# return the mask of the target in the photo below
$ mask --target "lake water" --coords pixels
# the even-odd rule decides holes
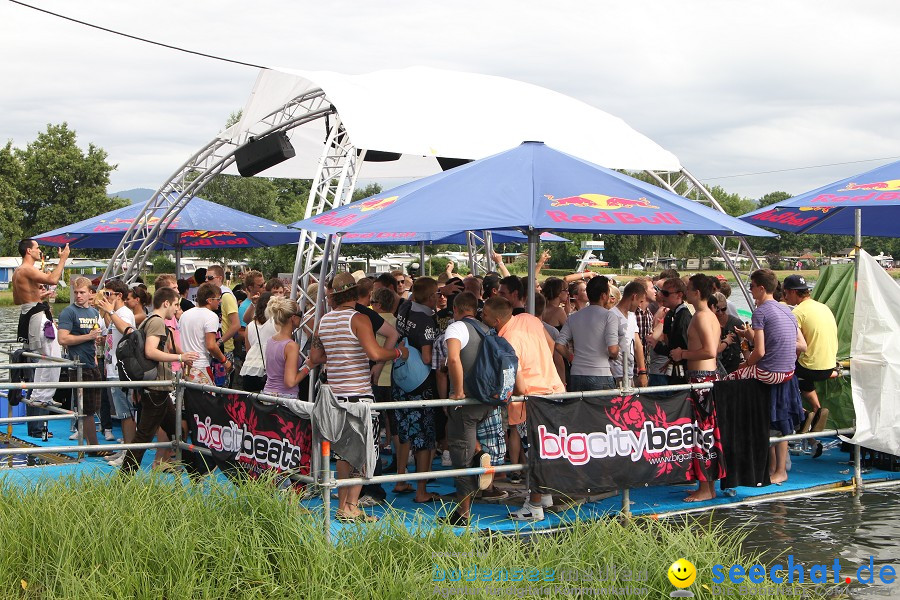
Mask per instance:
[[[814,564],[833,565],[835,558],[839,559],[843,570],[854,570],[874,556],[876,567],[892,563],[900,575],[900,487],[866,490],[859,498],[847,493],[830,493],[811,498],[778,500],[750,506],[721,510],[713,514],[713,521],[730,528],[751,524],[752,529],[745,543],[746,550],[763,553],[770,564],[782,561],[790,554],[808,568]],[[852,597],[858,599],[900,598],[900,580],[889,586],[879,585],[851,588]],[[18,307],[0,307],[0,339],[14,339],[18,315]],[[741,294],[732,294],[732,299],[740,308],[748,308]],[[62,308],[61,304],[53,312],[58,313]],[[6,379],[5,371],[0,378]]]

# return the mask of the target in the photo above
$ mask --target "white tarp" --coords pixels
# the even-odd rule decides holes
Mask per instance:
[[[861,250],[851,346],[851,379],[853,403],[856,416],[856,433],[850,442],[879,451],[900,455],[900,362],[897,352],[900,347],[900,285],[867,253]]]
[[[500,77],[421,67],[414,67],[357,75],[284,69],[262,70],[238,124],[221,134],[224,138],[242,144],[248,133],[259,133],[258,122],[304,92],[317,88],[324,90],[329,101],[335,106],[355,148],[400,153],[404,156],[400,161],[365,164],[360,176],[367,178],[394,177],[416,178],[441,171],[434,157],[480,159],[514,147],[525,141],[538,141],[607,168],[637,170],[680,171],[678,158],[618,118],[573,98],[539,86]],[[288,132],[298,156],[264,172],[267,177],[313,178],[325,138],[323,118]]]

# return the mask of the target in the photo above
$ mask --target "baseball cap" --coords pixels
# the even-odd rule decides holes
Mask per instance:
[[[788,290],[808,290],[809,288],[805,279],[802,275],[793,274],[786,277],[783,282],[783,289]]]
[[[345,272],[341,272],[335,276],[332,282],[332,288],[333,292],[337,293],[345,291],[355,287],[358,285],[357,281],[352,274]]]

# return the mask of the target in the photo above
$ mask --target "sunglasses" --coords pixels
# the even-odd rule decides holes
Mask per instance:
[[[112,291],[107,290],[103,292],[105,296],[109,297],[115,295],[120,294],[120,293]]]
[[[211,281],[215,279],[217,277],[214,275],[207,275],[206,279],[207,281]]]
[[[657,288],[658,293],[662,294],[664,298],[665,297],[668,298],[671,294],[682,293],[678,291],[673,291],[662,289]]]
[[[715,307],[714,310],[716,312],[722,314],[727,312],[727,308],[725,308]]]
[[[208,298],[208,301],[221,301],[221,296],[219,297],[214,297]]]

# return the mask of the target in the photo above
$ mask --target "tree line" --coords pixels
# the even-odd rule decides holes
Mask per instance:
[[[15,255],[18,240],[128,205],[128,200],[107,195],[111,172],[119,166],[108,163],[106,150],[89,143],[86,152],[78,145],[76,131],[64,123],[50,124],[23,148],[16,147],[11,139],[0,150],[0,254]],[[217,175],[200,192],[205,199],[282,223],[290,223],[303,219],[311,185],[311,180]],[[614,267],[630,264],[651,256],[687,258],[703,258],[715,255],[715,248],[706,235],[642,236],[606,234],[604,257]],[[751,239],[751,246],[760,257],[798,256],[806,251],[827,256],[852,245],[851,236],[801,235],[779,232],[781,237]],[[197,255],[209,259],[243,259],[267,275],[292,271],[296,249],[293,245],[266,249],[198,251]],[[729,215],[736,216],[790,197],[787,193],[778,191],[770,193],[757,200],[730,193],[719,185],[706,188]],[[573,243],[545,245],[551,253],[549,267],[572,270],[581,255],[580,242],[596,237],[589,234],[564,234]],[[411,249],[406,245],[346,245],[342,254],[372,258]],[[900,257],[900,239],[866,237],[864,245],[870,253],[882,252]],[[379,184],[371,184],[354,192],[353,199],[357,200],[381,192]],[[509,252],[525,251],[524,244],[504,244],[498,249]],[[81,255],[108,257],[111,251],[81,251]],[[642,172],[628,174],[650,183],[655,182]],[[441,249],[430,245],[427,253],[433,254]],[[234,114],[228,121],[233,122],[240,114]]]

